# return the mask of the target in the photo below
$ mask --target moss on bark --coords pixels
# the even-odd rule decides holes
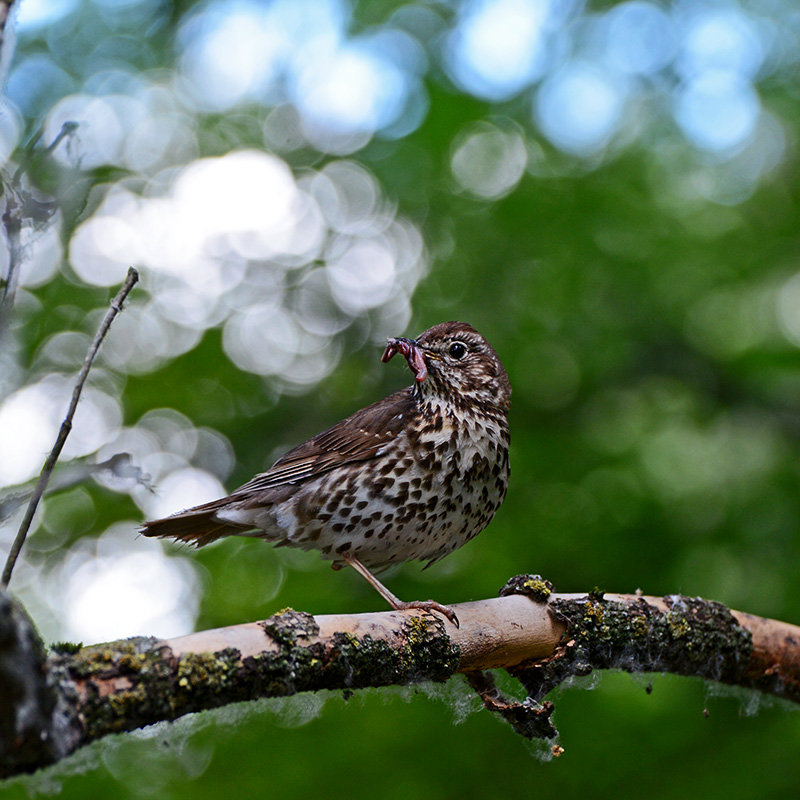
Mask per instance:
[[[77,694],[84,741],[89,741],[110,732],[129,730],[199,710],[257,697],[278,696],[323,689],[350,689],[417,682],[421,680],[445,681],[458,668],[459,650],[451,644],[441,621],[431,616],[409,618],[398,632],[400,647],[367,635],[359,637],[349,633],[337,633],[327,640],[318,640],[319,629],[312,616],[288,609],[264,621],[265,651],[245,658],[234,647],[211,653],[186,653],[177,658],[154,639],[130,639],[82,649],[76,653],[61,651],[53,655],[53,663],[61,676],[61,690]]]
[[[524,684],[531,698],[538,701],[556,686],[571,676],[584,675],[598,669],[619,669],[631,672],[665,672],[708,679],[726,683],[740,683],[749,663],[753,649],[751,634],[737,622],[728,608],[712,601],[678,595],[665,596],[666,613],[643,600],[633,603],[622,603],[604,599],[602,593],[596,591],[581,599],[556,599],[550,602],[550,610],[567,624],[567,630],[552,656],[520,665],[510,671]]]

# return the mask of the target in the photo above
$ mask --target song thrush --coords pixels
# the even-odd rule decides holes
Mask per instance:
[[[389,338],[382,360],[387,363],[397,352],[405,357],[415,379],[412,387],[395,393],[359,411],[285,454],[267,471],[255,477],[228,496],[143,525],[142,531],[146,536],[169,537],[201,546],[227,535],[260,536],[277,545],[319,550],[335,569],[349,563],[396,609],[417,608],[439,611],[458,624],[452,609],[430,600],[403,603],[369,572],[405,560],[424,559],[430,564],[466,543],[488,525],[505,497],[509,472],[507,413],[512,392],[507,374],[495,351],[473,327],[460,321],[435,325],[415,339]]]

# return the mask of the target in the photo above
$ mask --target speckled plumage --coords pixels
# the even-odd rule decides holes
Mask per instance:
[[[486,528],[505,497],[509,474],[507,414],[511,391],[506,373],[494,350],[470,325],[453,321],[432,327],[415,340],[391,339],[383,360],[399,352],[405,356],[416,378],[414,385],[363,409],[284,455],[274,466],[223,498],[144,525],[145,535],[171,537],[201,545],[230,534],[261,536],[276,544],[318,550],[336,566],[356,560],[369,569],[379,569],[398,562],[419,558],[431,563],[458,548]]]

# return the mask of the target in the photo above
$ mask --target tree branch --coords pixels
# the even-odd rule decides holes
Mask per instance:
[[[2,287],[2,296],[0,296],[0,342],[10,325],[12,313],[19,281],[19,272],[22,259],[21,232],[22,226],[19,214],[20,202],[14,190],[6,190],[6,206],[1,219],[6,235],[8,250],[8,263],[7,272]]]
[[[90,462],[85,459],[75,459],[60,466],[49,482],[44,496],[84,483],[94,476],[106,473],[121,481],[131,481],[153,493],[154,489],[148,474],[134,464],[129,453],[122,452],[115,454],[101,462]],[[10,487],[0,495],[0,523],[2,523],[21,507],[29,503],[39,479],[20,485]]]
[[[72,427],[72,422],[82,390],[95,357],[115,317],[122,309],[122,304],[138,280],[138,273],[132,266],[128,271],[126,279],[119,291],[112,301],[108,310],[90,346],[77,379],[66,415],[62,423],[55,443],[44,464],[37,483],[28,505],[19,529],[8,554],[0,581],[0,586],[4,589],[8,586],[15,564],[24,542],[41,498],[46,488],[53,470]]]
[[[77,123],[67,121],[63,126],[50,145],[42,149],[38,148],[43,132],[40,128],[25,147],[21,163],[9,179],[0,172],[0,186],[5,199],[5,209],[0,219],[6,238],[8,254],[8,265],[5,279],[0,282],[0,343],[10,324],[19,283],[24,251],[21,236],[23,227],[40,228],[49,222],[57,210],[57,204],[53,198],[43,197],[41,193],[26,186],[27,181],[26,174],[34,161],[49,157],[64,138],[77,131]],[[7,38],[8,28],[6,24],[12,3],[0,1],[0,86],[4,81],[4,75],[9,63],[13,45],[8,45]]]
[[[61,758],[94,739],[228,703],[325,689],[353,689],[413,683],[425,680],[444,681],[457,672],[465,673],[488,707],[504,716],[523,736],[551,738],[558,734],[550,721],[552,704],[541,699],[564,679],[599,669],[617,668],[633,672],[660,671],[700,677],[752,688],[800,703],[800,627],[735,611],[710,601],[676,595],[663,598],[623,595],[551,594],[549,584],[535,576],[521,576],[507,583],[502,597],[456,605],[460,629],[434,614],[419,615],[413,611],[318,616],[287,610],[264,621],[206,631],[172,639],[136,638],[87,647],[60,645],[46,657],[25,615],[7,597],[0,595],[0,777],[31,770]],[[502,667],[519,678],[530,695],[523,703],[503,699],[483,670]]]

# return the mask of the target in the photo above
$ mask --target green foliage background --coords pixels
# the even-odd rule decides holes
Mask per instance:
[[[697,594],[757,614],[800,621],[800,492],[800,356],[778,313],[787,282],[797,273],[800,217],[796,143],[800,125],[795,61],[759,82],[762,106],[778,120],[786,142],[781,159],[739,201],[721,203],[686,188],[697,175],[720,175],[726,159],[691,147],[658,103],[645,110],[647,133],[589,157],[559,152],[531,123],[527,96],[492,102],[470,97],[433,68],[424,78],[431,108],[419,128],[397,140],[374,139],[351,156],[374,174],[388,197],[421,229],[432,262],[413,297],[410,335],[447,318],[469,320],[492,341],[513,380],[512,475],[508,499],[486,533],[426,573],[409,564],[387,578],[401,598],[435,597],[443,603],[492,596],[511,574],[538,571],[563,591],[604,590]],[[61,797],[200,798],[321,795],[335,797],[483,796],[706,798],[792,797],[800,780],[800,728],[793,708],[690,680],[610,674],[560,690],[554,700],[565,755],[549,762],[471,700],[465,687],[363,693],[348,700],[331,695],[204,714],[139,735],[112,738],[37,776],[4,784],[7,797],[54,791]],[[148,373],[117,376],[127,424],[153,408],[172,408],[227,437],[237,457],[229,489],[265,467],[275,449],[294,444],[408,381],[405,371],[378,363],[379,349],[353,334],[337,369],[311,392],[275,398],[261,378],[239,370],[222,354],[220,330],[210,327],[195,348]],[[279,553],[258,541],[230,541],[193,554],[203,572],[198,629],[259,619],[287,605],[316,613],[373,610],[380,602],[354,573],[334,573],[313,554]],[[17,311],[15,359],[34,374],[37,351],[49,335],[62,329],[92,330],[84,316],[106,303],[107,291],[82,284],[66,263],[46,284],[28,290]],[[530,151],[528,170],[507,196],[483,200],[458,187],[450,168],[455,136],[475,122],[520,133]],[[87,212],[88,190],[116,179],[113,169],[71,170],[49,164],[34,179],[65,206],[64,241]],[[264,108],[247,106],[230,115],[197,114],[201,155],[259,146]],[[139,519],[142,513],[127,497],[92,483],[90,523],[72,525],[41,568],[64,556],[79,538],[97,536],[116,520]],[[171,65],[174,30],[190,3],[154,11],[160,26],[131,64],[139,69]],[[397,6],[375,2],[355,5],[352,29],[383,23]],[[323,165],[330,156],[306,149],[282,156],[295,169]],[[16,60],[45,47],[42,38],[22,35]],[[31,105],[24,120],[27,136],[36,130],[47,108]],[[52,536],[53,524],[34,532],[31,547]],[[101,26],[85,3],[82,24]],[[60,509],[56,494],[46,503],[45,517]],[[452,10],[433,6],[446,20]],[[753,3],[747,12],[769,13]]]

